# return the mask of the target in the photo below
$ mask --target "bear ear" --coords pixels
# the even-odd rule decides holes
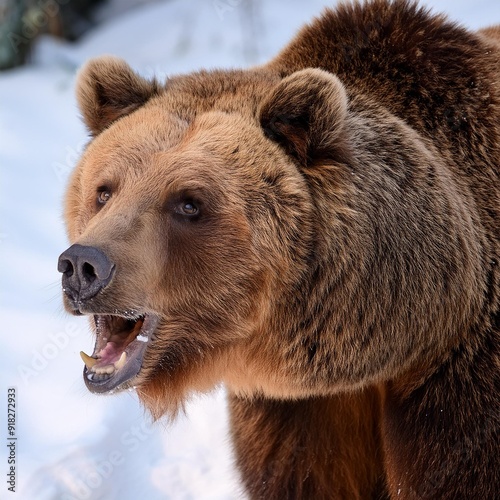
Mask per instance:
[[[271,92],[261,106],[259,112],[260,123],[266,136],[281,145],[285,151],[305,166],[313,160],[324,155],[331,155],[338,151],[342,141],[348,101],[344,86],[336,76],[320,69],[308,68],[294,73],[284,78]]]
[[[149,81],[136,74],[125,61],[113,56],[103,56],[92,59],[83,66],[77,77],[77,99],[84,121],[92,135],[96,136],[117,119],[130,113],[141,106],[153,96],[159,92],[159,87],[155,80]]]

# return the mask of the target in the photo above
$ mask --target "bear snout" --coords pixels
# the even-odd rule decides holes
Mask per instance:
[[[58,263],[58,271],[62,273],[62,284],[63,290],[67,297],[71,302],[75,309],[80,308],[76,305],[92,298],[108,285],[114,275],[115,265],[102,250],[92,246],[86,246],[78,244],[74,244],[60,255]]]

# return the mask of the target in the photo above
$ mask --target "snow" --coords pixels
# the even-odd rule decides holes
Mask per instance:
[[[121,14],[116,0],[100,13],[105,22],[74,45],[45,37],[37,44],[32,63],[25,67],[0,74],[0,211],[0,252],[3,265],[0,292],[2,327],[0,342],[1,371],[0,404],[2,441],[0,459],[2,478],[0,497],[7,498],[6,421],[8,387],[16,387],[17,497],[28,500],[71,499],[226,499],[245,498],[232,463],[224,389],[220,388],[208,395],[194,397],[187,405],[186,414],[171,425],[163,422],[152,424],[133,392],[105,397],[92,395],[84,388],[79,350],[92,350],[92,339],[86,320],[67,316],[61,305],[60,277],[56,269],[57,256],[67,247],[61,213],[63,192],[69,175],[88,137],[79,117],[73,93],[76,69],[90,57],[109,52],[121,56],[142,74],[162,78],[171,74],[213,67],[241,67],[261,63],[278,51],[304,22],[319,14],[327,2],[295,0],[286,2],[254,0],[253,12],[241,0],[147,2]],[[452,18],[474,29],[500,21],[500,3],[496,0],[438,0],[426,2],[437,11],[448,12]]]

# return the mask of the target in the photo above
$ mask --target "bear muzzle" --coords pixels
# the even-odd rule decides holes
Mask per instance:
[[[62,274],[62,286],[68,308],[76,315],[86,314],[93,316],[95,326],[96,340],[94,353],[90,356],[81,351],[81,357],[85,364],[83,376],[89,391],[98,393],[113,392],[124,388],[135,379],[141,369],[146,349],[158,324],[159,318],[155,314],[130,308],[119,310],[111,306],[109,311],[103,310],[103,304],[97,305],[93,299],[110,284],[115,274],[116,266],[104,251],[96,247],[74,244],[59,256],[58,269]]]

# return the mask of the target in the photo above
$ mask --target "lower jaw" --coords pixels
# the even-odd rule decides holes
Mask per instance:
[[[146,346],[141,349],[142,352],[137,353],[138,358],[128,361],[127,365],[113,373],[112,375],[102,378],[98,376],[86,367],[84,367],[83,374],[84,381],[89,391],[93,393],[97,393],[101,394],[106,393],[117,392],[132,387],[136,378],[140,371],[142,366],[142,360]]]

